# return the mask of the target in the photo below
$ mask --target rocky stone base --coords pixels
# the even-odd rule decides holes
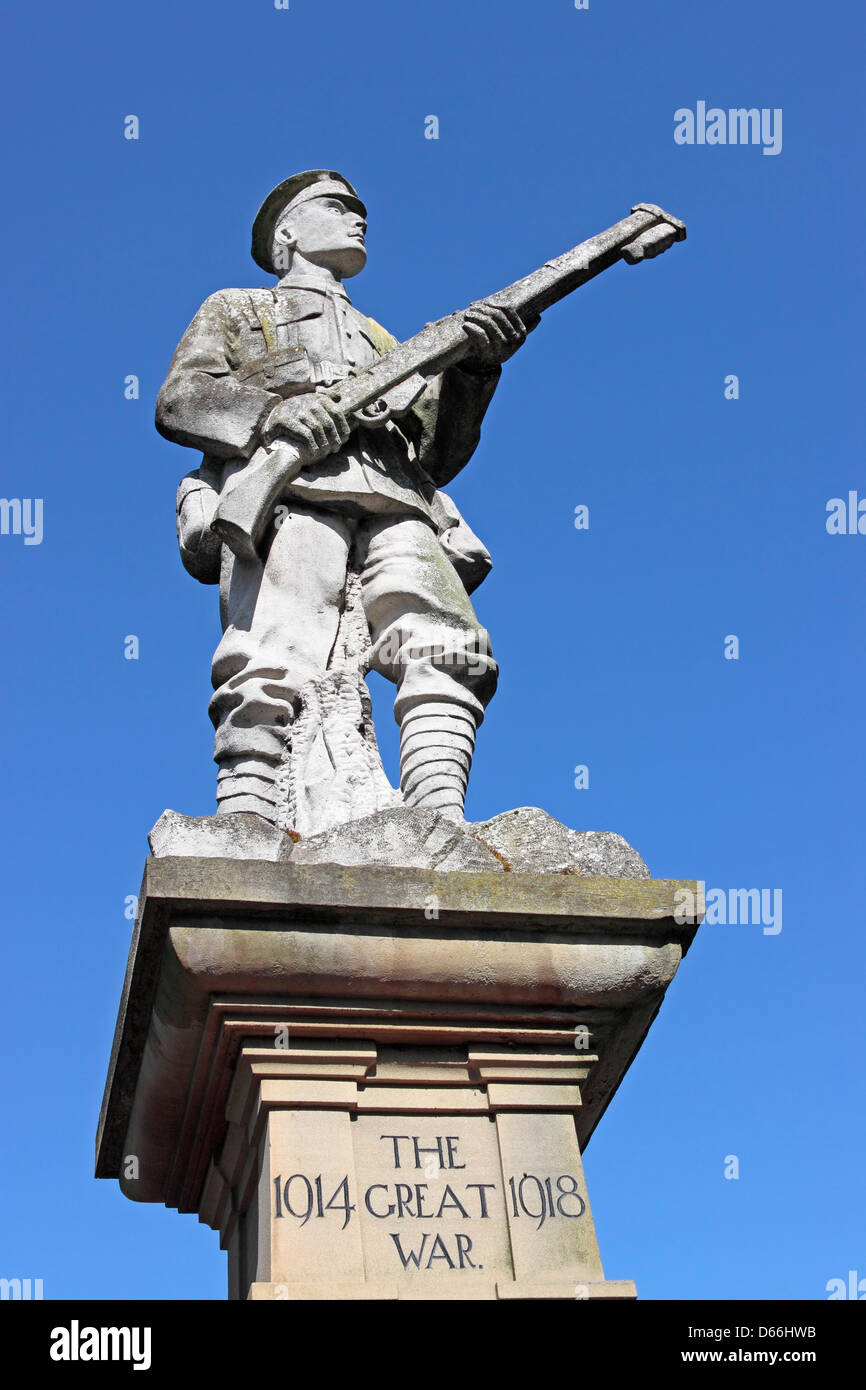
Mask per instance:
[[[431,869],[436,871],[550,873],[646,880],[651,875],[642,858],[620,835],[609,831],[574,831],[536,807],[512,809],[484,822],[458,824],[435,812],[397,806],[308,837],[277,829],[257,815],[241,813],[207,817],[188,817],[167,809],[148,835],[153,856],[222,858],[305,864]]]

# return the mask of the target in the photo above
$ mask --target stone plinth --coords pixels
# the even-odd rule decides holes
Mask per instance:
[[[666,880],[584,878],[571,874],[451,872],[185,857],[148,860],[97,1139],[97,1176],[119,1178],[126,1196],[193,1212],[218,1231],[229,1258],[229,1297],[239,1299],[359,1299],[632,1298],[633,1284],[604,1279],[581,1162],[581,1153],[647,1032],[696,927],[675,922],[677,889],[697,893],[697,885]]]

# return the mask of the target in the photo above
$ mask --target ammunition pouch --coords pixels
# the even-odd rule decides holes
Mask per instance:
[[[430,505],[439,534],[440,545],[455,569],[467,592],[471,594],[488,575],[492,567],[492,559],[486,548],[465,521],[453,501],[444,493],[437,490],[432,497]]]

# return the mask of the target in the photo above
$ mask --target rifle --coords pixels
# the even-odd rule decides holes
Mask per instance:
[[[622,258],[631,265],[654,257],[687,236],[685,224],[654,205],[641,202],[632,209],[632,214],[509,286],[476,303],[511,308],[528,317],[536,316]],[[425,389],[430,379],[461,360],[471,348],[462,324],[462,310],[427,325],[412,338],[390,350],[375,363],[327,390],[327,394],[356,426],[377,427],[407,412]],[[309,461],[303,450],[284,438],[257,449],[245,467],[226,481],[211,527],[239,558],[252,560],[284,488]]]

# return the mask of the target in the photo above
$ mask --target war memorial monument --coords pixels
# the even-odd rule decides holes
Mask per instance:
[[[184,566],[199,582],[218,586],[223,634],[212,664],[217,814],[195,818],[167,810],[152,830],[98,1132],[96,1176],[118,1179],[126,1196],[192,1213],[221,1233],[231,1299],[634,1299],[632,1282],[604,1277],[580,1156],[650,1027],[702,914],[682,920],[675,899],[698,885],[651,878],[640,856],[616,833],[571,830],[536,808],[510,809],[480,824],[463,820],[476,735],[497,685],[497,664],[470,597],[490,569],[490,556],[444,490],[471,458],[504,364],[552,304],[614,264],[651,259],[685,237],[684,224],[650,203],[505,289],[425,327],[403,345],[352,305],[343,283],[364,269],[366,210],[355,189],[335,170],[312,170],[289,177],[268,195],[253,223],[252,256],[274,285],[213,293],[184,333],[157,401],[156,424],[163,436],[204,456],[178,488],[178,538]],[[400,790],[390,784],[379,757],[365,677],[372,669],[393,683],[400,744]]]

